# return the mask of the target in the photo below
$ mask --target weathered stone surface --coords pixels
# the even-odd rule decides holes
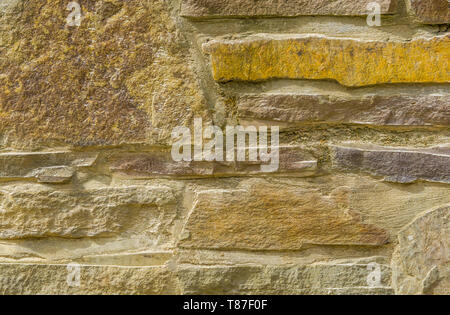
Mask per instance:
[[[294,186],[270,184],[265,182],[250,181],[236,189],[227,190],[221,189],[211,189],[194,193],[190,215],[181,234],[179,246],[186,248],[233,249],[262,250],[298,250],[305,244],[338,245],[382,245],[387,241],[388,235],[384,230],[368,224],[364,224],[358,212],[349,209],[348,195],[349,191],[348,187],[339,187],[328,194],[320,192],[319,187],[308,189]]]
[[[372,41],[309,35],[293,37],[266,35],[237,40],[217,40],[204,45],[205,52],[211,55],[211,62],[214,79],[220,82],[235,81],[258,81],[272,79],[333,79],[346,86],[362,86],[389,83],[439,83],[450,82],[450,35],[437,36],[432,38],[417,38],[407,42],[393,41]]]
[[[360,97],[351,95],[321,94],[268,94],[250,94],[239,97],[238,102],[238,116],[242,124],[266,123],[271,124],[287,124],[320,122],[347,123],[394,126],[421,126],[425,125],[450,126],[450,95],[445,94],[439,95],[365,95]]]
[[[263,1],[250,0],[183,0],[181,10],[181,15],[189,17],[202,17],[206,18],[217,17],[221,17],[274,16],[285,16],[289,17],[307,15],[332,15],[355,16],[364,16],[368,14],[368,4],[374,1],[368,0],[361,0],[357,1],[349,0],[339,0],[335,1],[323,0],[309,1],[311,0],[261,0]],[[380,0],[376,2],[380,4],[382,14],[391,14],[396,12],[397,5],[396,0]]]
[[[393,279],[393,283],[396,293],[401,294],[450,294],[450,204],[423,213],[401,231],[398,236],[399,243],[395,250],[392,261]]]
[[[450,146],[444,146],[426,149],[402,148],[392,148],[369,145],[365,146],[348,144],[346,145],[333,147],[333,163],[336,168],[346,170],[367,172],[376,176],[384,176],[386,181],[402,183],[410,183],[419,180],[446,183],[450,183]]]
[[[21,186],[18,190],[9,190],[0,189],[0,239],[14,239],[52,237],[77,238],[86,237],[104,237],[121,234],[132,228],[133,233],[141,232],[153,228],[157,229],[161,224],[160,219],[166,205],[176,202],[172,190],[168,187],[144,187],[133,186],[117,188],[105,188],[82,190],[34,190],[30,186],[28,190]]]
[[[416,16],[419,21],[428,24],[441,24],[450,23],[450,4],[448,0],[408,0],[407,2],[412,12],[412,14]]]
[[[301,147],[279,147],[279,167],[277,171],[266,173],[261,171],[261,165],[270,164],[259,161],[252,162],[248,161],[242,162],[220,162],[194,161],[188,162],[184,161],[178,162],[174,161],[169,152],[159,151],[137,154],[121,154],[111,159],[115,160],[109,169],[120,176],[140,178],[175,177],[181,178],[184,177],[190,178],[205,177],[217,177],[259,175],[265,175],[270,174],[292,176],[309,176],[314,174],[317,170],[317,161],[314,156]]]
[[[182,294],[356,294],[392,294],[393,290],[390,287],[391,272],[389,266],[380,265],[381,274],[380,287],[370,287],[367,280],[370,273],[367,264],[341,264],[325,263],[312,265],[287,267],[283,266],[244,266],[222,267],[180,267],[177,274],[181,284]]]
[[[98,153],[75,153],[67,151],[58,151],[56,152],[22,153],[12,152],[14,153],[0,153],[0,180],[29,180],[34,179],[41,183],[56,184],[61,184],[69,182],[74,175],[77,169],[93,166],[97,159]]]
[[[148,1],[88,0],[81,2],[83,18],[80,27],[66,26],[66,20],[70,12],[66,10],[68,2],[61,0],[42,2],[21,0],[2,2],[0,21],[0,56],[0,146],[31,147],[42,145],[104,145],[125,143],[158,142],[170,143],[171,127],[189,124],[192,115],[204,116],[204,100],[191,66],[187,43],[181,34],[171,13],[171,3],[163,0],[152,0]]]
[[[177,294],[177,285],[171,273],[165,267],[129,267],[107,266],[98,266],[80,265],[80,286],[78,286],[72,270],[68,270],[67,265],[20,264],[0,264],[0,294],[26,295],[73,294],[105,295],[130,294],[146,295],[151,294]]]

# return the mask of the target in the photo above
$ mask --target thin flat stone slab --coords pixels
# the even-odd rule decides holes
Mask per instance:
[[[411,12],[416,18],[419,21],[425,24],[445,24],[450,23],[450,2],[447,0],[408,0],[407,2]]]
[[[273,93],[247,94],[238,97],[238,116],[242,125],[251,125],[255,123],[275,125],[292,125],[304,123],[320,123],[324,122],[364,124],[386,126],[450,126],[450,95],[444,94],[420,95],[368,95],[358,96],[329,94]]]
[[[317,0],[313,1],[309,0],[183,0],[181,8],[181,15],[186,17],[197,18],[237,17],[254,17],[277,16],[284,17],[319,15],[354,16],[364,16],[368,14],[368,5],[373,0],[361,0],[357,1],[351,0],[337,0],[333,1],[327,0]],[[378,0],[381,10],[381,14],[394,14],[397,10],[397,0]]]
[[[110,170],[116,174],[124,177],[147,178],[169,177],[186,178],[219,177],[238,176],[261,175],[274,175],[298,177],[309,176],[314,175],[317,171],[317,160],[313,155],[303,148],[294,146],[290,147],[279,147],[279,165],[278,170],[271,172],[263,172],[260,167],[271,163],[256,161],[229,162],[185,161],[175,162],[171,156],[170,152],[158,151],[132,154],[134,153],[120,154],[112,158]]]
[[[349,209],[349,189],[345,187],[336,188],[329,195],[319,192],[320,186],[309,189],[294,186],[251,181],[248,185],[239,189],[219,189],[201,190],[194,193],[191,212],[182,232],[179,246],[184,248],[240,250],[300,250],[304,244],[337,245],[353,245],[376,246],[385,244],[388,239],[388,233],[384,230],[375,226],[363,223],[358,212]]]
[[[344,170],[367,172],[375,176],[383,176],[386,181],[401,183],[410,183],[419,180],[434,182],[450,183],[450,146],[446,145],[427,149],[401,148],[382,147],[373,145],[361,145],[349,143],[345,145],[334,146],[332,149],[333,153],[333,164],[336,168]]]
[[[262,81],[272,79],[294,79],[335,80],[343,85],[353,87],[392,83],[445,83],[450,82],[450,35],[446,35],[429,38],[417,38],[410,41],[384,41],[338,38],[316,35],[286,36],[279,36],[266,34],[237,40],[217,40],[204,44],[204,51],[211,56],[211,63],[214,79],[219,82],[236,81]]]
[[[0,179],[21,179],[38,178],[41,182],[46,177],[50,177],[53,171],[53,176],[60,177],[72,177],[67,172],[69,168],[80,168],[93,166],[97,159],[99,153],[78,153],[67,151],[57,151],[53,152],[20,152],[0,153]],[[60,175],[62,170],[65,170],[65,176],[59,176],[54,172],[58,170]]]

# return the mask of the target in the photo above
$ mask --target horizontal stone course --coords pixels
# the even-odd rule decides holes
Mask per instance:
[[[374,41],[312,35],[290,36],[278,36],[266,34],[237,40],[216,40],[204,45],[204,51],[211,56],[211,63],[214,79],[219,82],[238,81],[260,81],[272,79],[292,79],[335,80],[343,85],[353,87],[392,83],[450,83],[450,36],[446,35],[429,38],[417,38],[410,41]]]
[[[98,157],[98,153],[78,153],[67,151],[56,151],[54,152],[20,152],[0,153],[0,180],[15,179],[37,179],[37,181],[45,183],[63,183],[69,181],[74,174],[75,170],[79,168],[90,167],[94,165]]]
[[[323,122],[364,124],[386,126],[450,126],[450,95],[445,94],[421,95],[366,95],[360,96],[332,94],[272,93],[264,94],[246,94],[238,97],[238,115],[242,124],[264,123],[274,125],[280,124],[313,123]]]
[[[333,163],[336,168],[344,170],[357,171],[366,172],[376,176],[383,176],[386,181],[401,183],[410,183],[419,180],[434,182],[450,183],[450,149],[449,145],[426,149],[402,148],[395,148],[383,147],[372,145],[361,146],[349,144],[347,145],[333,146]]]
[[[393,290],[389,285],[391,274],[390,267],[380,264],[381,277],[380,286],[370,287],[367,282],[370,271],[367,264],[340,264],[330,263],[301,266],[249,266],[239,265],[231,267],[214,266],[210,267],[182,265],[175,269],[170,269],[164,266],[144,267],[131,267],[84,265],[78,265],[80,273],[80,279],[79,284],[74,277],[73,269],[65,265],[24,264],[0,264],[0,294],[156,294],[358,294],[392,294]]]
[[[110,169],[116,174],[127,177],[144,178],[170,177],[185,178],[219,177],[238,176],[261,175],[271,174],[272,175],[282,175],[296,177],[309,176],[317,173],[317,160],[313,155],[303,148],[294,146],[290,147],[279,147],[279,167],[277,171],[267,173],[261,171],[261,165],[271,164],[259,161],[252,162],[248,161],[222,162],[193,161],[189,162],[184,161],[178,162],[174,161],[170,152],[156,151],[144,153],[128,154],[119,154],[112,158],[114,160],[111,164]]]
[[[230,17],[246,17],[250,16],[254,17],[263,16],[284,16],[289,17],[307,15],[319,15],[364,16],[368,14],[368,4],[374,1],[369,0],[361,0],[357,1],[349,0],[337,0],[333,1],[325,0],[258,0],[183,0],[181,8],[181,16],[197,18]],[[397,6],[397,0],[377,0],[380,5],[382,14],[392,14],[396,12]]]

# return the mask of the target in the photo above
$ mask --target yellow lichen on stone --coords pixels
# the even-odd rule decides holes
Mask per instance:
[[[450,36],[446,35],[428,39],[422,38],[407,42],[384,42],[334,38],[319,36],[305,36],[289,38],[258,38],[241,41],[218,41],[205,45],[205,51],[211,54],[212,69],[215,80],[222,82],[235,80],[240,81],[258,81],[278,78],[283,79],[333,79],[346,86],[362,86],[389,83],[439,83],[450,82]]]

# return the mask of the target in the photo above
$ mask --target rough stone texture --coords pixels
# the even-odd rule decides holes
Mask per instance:
[[[346,94],[281,94],[267,93],[261,94],[244,95],[238,99],[238,114],[241,123],[251,125],[256,122],[274,125],[283,124],[332,122],[337,123],[348,123],[393,126],[420,126],[427,125],[450,126],[450,95],[445,94],[439,95],[366,95],[359,97]]]
[[[441,24],[450,23],[450,4],[448,0],[406,0],[409,6],[412,13],[420,22],[428,24]]]
[[[164,210],[164,206],[174,201],[173,193],[169,187],[135,187],[131,187],[65,191],[41,190],[15,190],[9,191],[0,189],[0,239],[13,239],[55,237],[73,238],[88,237],[104,237],[126,232],[127,228],[143,232],[148,229],[155,228],[161,225],[160,218]]]
[[[194,268],[190,267],[178,269],[178,276],[182,285],[182,294],[347,294],[353,294],[357,292],[364,294],[392,294],[393,290],[389,287],[391,272],[388,266],[381,265],[381,279],[379,287],[369,287],[367,281],[369,273],[367,264],[336,264],[328,263],[305,266],[291,267],[281,267],[275,266],[269,267],[251,266],[215,267]]]
[[[218,17],[276,16],[286,16],[288,17],[306,15],[331,15],[354,16],[365,16],[368,12],[367,8],[369,3],[374,1],[366,0],[361,0],[357,1],[349,0],[338,0],[336,1],[322,0],[311,1],[307,0],[244,0],[182,0],[181,15],[196,18],[201,17],[205,18]],[[396,12],[397,4],[396,0],[381,0],[377,1],[380,5],[382,14],[392,14]]]
[[[277,185],[262,182],[248,183],[238,189],[226,190],[212,189],[195,193],[189,217],[181,235],[180,246],[188,248],[267,250],[293,250],[300,249],[305,244],[340,245],[382,245],[386,243],[388,236],[385,230],[364,223],[358,212],[349,209],[348,192],[348,187],[340,187],[327,194],[321,193],[318,188],[309,190],[296,187]],[[251,221],[246,220],[251,217]]]
[[[183,35],[179,32],[169,2],[161,0],[141,1],[96,1],[90,0],[82,1],[83,20],[80,27],[66,27],[67,1],[58,0],[45,2],[21,0],[2,2],[0,21],[0,104],[0,142],[18,147],[32,147],[40,145],[100,145],[142,142],[170,142],[171,127],[189,124],[191,117],[194,113],[200,116],[204,114],[204,100],[189,61],[189,50]]]
[[[271,35],[255,37],[243,40],[217,40],[204,46],[205,52],[211,55],[211,61],[214,80],[221,82],[234,81],[258,81],[272,79],[333,79],[346,86],[362,86],[389,83],[441,83],[450,82],[450,36],[446,35],[429,38],[416,39],[406,42],[391,41],[391,42],[336,38],[309,35],[293,37],[279,37]]]
[[[173,177],[185,177],[189,178],[238,176],[261,175],[268,175],[261,171],[261,165],[270,164],[259,161],[251,162],[247,161],[239,162],[208,162],[204,161],[178,162],[173,161],[170,152],[154,151],[154,152],[135,154],[123,154],[113,158],[111,170],[121,176],[140,178],[152,178],[164,176]],[[314,156],[300,147],[278,147],[280,154],[280,164],[278,170],[269,174],[294,176],[310,176],[316,173],[317,169],[317,161]]]
[[[399,243],[395,250],[392,261],[393,275],[393,283],[396,293],[401,294],[450,294],[450,204],[423,213],[401,231],[398,236]]]
[[[350,144],[347,146],[335,146],[333,149],[333,162],[336,168],[348,170],[367,172],[376,176],[384,176],[386,181],[402,183],[410,183],[418,180],[422,180],[434,182],[450,183],[450,149],[449,145],[427,149],[395,148],[387,148],[376,146],[353,146]]]

